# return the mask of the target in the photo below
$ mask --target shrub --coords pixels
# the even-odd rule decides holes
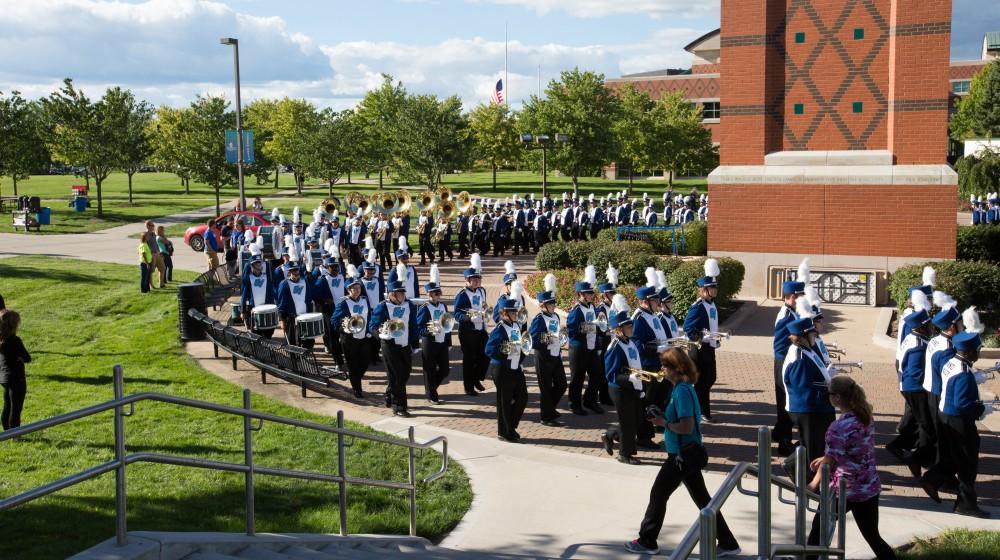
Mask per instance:
[[[567,243],[568,247],[569,266],[573,268],[579,268],[581,269],[587,265],[590,259],[592,253],[599,241],[572,241]]]
[[[616,242],[617,238],[617,227],[612,226],[608,228],[600,230],[598,234],[597,240],[612,243]]]
[[[575,291],[575,282],[582,278],[582,270],[568,269],[550,271],[557,277],[557,308],[568,312],[576,302]],[[546,273],[539,272],[529,275],[525,280],[525,290],[532,297],[544,289],[544,277]],[[635,296],[635,286],[628,284],[623,284],[618,287],[618,292],[625,296],[632,310],[638,306],[638,302]]]
[[[691,222],[683,225],[683,234],[680,228],[676,229],[677,249],[679,254],[691,256],[703,256],[707,254],[707,222]],[[661,255],[674,255],[674,234],[668,231],[654,231],[648,233],[647,243],[652,247],[653,254]],[[615,243],[617,228],[612,227],[599,232],[597,240],[610,243]],[[685,249],[681,252],[682,241]]]
[[[958,260],[987,261],[1000,264],[1000,225],[988,225],[984,226],[958,226],[956,249]]]
[[[704,275],[704,263],[706,259],[697,259],[684,262],[675,268],[667,277],[669,289],[674,296],[674,311],[682,316],[697,299],[697,291],[696,280]],[[745,268],[741,262],[731,258],[725,257],[718,259],[720,267],[721,275],[718,279],[719,284],[716,302],[721,305],[731,301],[741,289]]]
[[[708,236],[708,224],[705,222],[691,222],[684,225],[684,242],[685,240],[684,254],[691,256],[703,256],[707,255]]]
[[[570,258],[567,243],[559,241],[545,243],[547,244],[540,248],[536,256],[536,267],[542,271],[551,271],[566,268],[570,266]]]
[[[660,256],[656,265],[655,265],[658,270],[662,270],[667,277],[679,266],[684,263],[684,260],[678,257],[672,256]]]
[[[911,265],[899,268],[892,274],[889,285],[890,296],[900,309],[904,307],[908,298],[908,288],[922,283],[922,270],[925,265],[933,266],[938,274],[936,288],[947,293],[957,300],[962,310],[970,306],[976,305],[983,323],[995,329],[1000,321],[1000,266],[991,263],[979,261],[945,261]]]
[[[645,282],[644,272],[646,268],[657,264],[657,258],[649,244],[641,241],[624,241],[612,243],[607,243],[599,240],[592,242],[592,250],[588,262],[597,268],[598,276],[602,276],[610,261],[619,271],[619,281],[623,284],[641,284]]]

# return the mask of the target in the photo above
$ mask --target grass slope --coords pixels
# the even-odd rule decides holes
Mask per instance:
[[[178,343],[176,294],[172,289],[139,295],[135,267],[36,257],[0,259],[0,276],[7,305],[23,314],[21,334],[34,360],[28,367],[28,394],[23,421],[27,423],[112,398],[111,367],[123,364],[127,392],[156,391],[241,407],[241,389],[204,371]],[[128,469],[129,526],[131,530],[243,531],[243,475],[141,463]],[[0,514],[0,558],[62,558],[114,535],[114,476],[108,475]],[[6,497],[113,458],[112,415],[108,413],[14,441],[0,442],[0,496]],[[241,419],[155,403],[140,403],[125,424],[129,452],[148,451],[243,462]],[[336,485],[257,476],[257,531],[337,532],[339,527]],[[334,437],[267,423],[255,437],[256,464],[336,473],[336,446]],[[418,532],[425,537],[437,539],[455,526],[471,504],[471,488],[462,468],[453,462],[446,477],[418,491]],[[406,492],[349,486],[349,530],[353,533],[407,534],[408,528]],[[405,481],[407,466],[405,450],[358,440],[347,452],[348,475]],[[268,412],[325,423],[334,421],[255,395],[252,406]],[[437,453],[424,453],[418,461],[418,472],[425,477],[440,465]],[[194,275],[178,272],[181,281]]]
[[[898,556],[902,560],[1000,560],[1000,531],[973,531],[965,529],[953,529],[945,532],[939,536],[928,540],[918,540],[912,545],[904,548]]]

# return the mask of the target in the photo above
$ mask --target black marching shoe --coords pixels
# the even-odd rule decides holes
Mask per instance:
[[[589,410],[597,414],[604,414],[605,410],[599,405],[595,403],[590,404],[585,404],[584,407]]]
[[[636,445],[641,448],[651,450],[659,450],[660,446],[650,439],[643,440],[637,440]]]
[[[392,399],[391,394],[387,393],[384,394],[384,399],[385,405],[388,409],[392,407]]]
[[[613,456],[614,443],[613,439],[605,432],[601,432],[600,436],[604,449],[609,456]]]
[[[539,422],[543,425],[550,427],[560,427],[564,425],[556,419],[552,418],[553,419],[544,419]]]
[[[412,417],[412,415],[406,410],[398,410],[394,412],[394,415],[399,417],[408,418]]]
[[[921,487],[925,492],[934,502],[938,503],[942,503],[940,496],[937,489],[932,484],[925,480],[921,479],[919,483]]]
[[[571,410],[573,414],[580,416],[587,416],[588,414],[583,408],[579,407],[572,407]]]
[[[365,398],[362,390],[360,389],[356,389],[358,390],[354,390],[354,396],[359,399]]]
[[[481,382],[477,381],[474,386],[475,389],[480,392],[484,392],[486,389],[484,385]]]
[[[634,457],[630,456],[622,456],[620,455],[617,460],[621,463],[631,465],[639,465],[642,463]]]
[[[956,508],[953,512],[960,515],[977,518],[984,519],[989,519],[992,517],[990,513],[977,507],[972,508]]]
[[[466,395],[471,396],[478,396],[479,393],[475,390],[474,389],[472,390],[466,390],[465,393]]]

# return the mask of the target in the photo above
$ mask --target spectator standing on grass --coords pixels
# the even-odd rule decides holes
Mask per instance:
[[[145,221],[146,232],[145,237],[153,259],[150,274],[150,287],[152,287],[152,269],[158,271],[159,275],[159,284],[157,287],[161,288],[165,287],[166,276],[164,259],[160,249],[156,240],[155,225],[152,220]]]
[[[832,468],[830,485],[834,493],[838,491],[841,478],[846,481],[846,510],[852,513],[862,535],[879,560],[894,560],[896,556],[892,548],[884,540],[878,531],[880,484],[875,461],[874,438],[874,427],[872,409],[861,386],[848,376],[836,376],[830,380],[829,401],[842,415],[827,428],[825,435],[825,454],[813,460],[810,466],[816,473],[809,485],[811,491],[818,492],[821,481],[821,465],[826,464]],[[808,538],[808,545],[818,545],[821,519],[818,513],[814,518]]]
[[[21,426],[21,414],[26,393],[26,387],[25,364],[31,362],[31,357],[17,333],[20,322],[20,315],[13,310],[3,309],[0,313],[0,385],[3,389],[3,406],[0,420],[4,431]]]
[[[174,251],[173,243],[166,236],[164,226],[157,226],[156,231],[156,242],[163,260],[165,272],[165,278],[167,282],[173,282],[172,275],[173,267],[172,258]]]
[[[253,205],[253,210],[257,212],[262,212],[264,211],[264,207],[262,202],[259,196],[258,196],[254,198]]]
[[[213,229],[214,225],[214,219],[209,219],[207,222],[207,226],[204,237],[204,250],[208,264],[209,270],[212,270],[219,265],[218,255],[217,254],[220,249],[219,242]]]
[[[146,293],[150,291],[151,278],[151,273],[153,269],[153,256],[149,244],[150,233],[146,232],[142,236],[138,245],[137,252],[139,257],[140,275],[140,289],[141,293]]]

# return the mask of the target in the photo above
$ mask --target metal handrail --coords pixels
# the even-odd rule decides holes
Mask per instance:
[[[838,494],[839,502],[836,512],[831,508],[833,497],[829,487],[829,466],[824,464],[821,469],[821,490],[818,494],[808,490],[806,479],[808,471],[805,448],[799,446],[796,450],[796,484],[770,473],[771,454],[769,429],[762,427],[758,429],[758,465],[741,461],[730,471],[708,503],[700,512],[698,520],[688,529],[670,556],[670,560],[686,560],[693,552],[696,545],[700,545],[699,555],[702,560],[715,560],[717,556],[716,546],[716,521],[722,507],[735,490],[742,494],[758,498],[758,560],[768,560],[778,555],[820,555],[823,560],[829,556],[845,557],[846,547],[846,482],[841,478]],[[771,485],[794,491],[797,498],[790,504],[795,505],[795,543],[771,545]],[[824,521],[820,523],[820,546],[807,545],[806,516],[809,511],[817,511]],[[759,486],[756,491],[743,488],[742,480],[745,475],[756,476]],[[837,547],[830,546],[833,529],[837,530],[838,542]],[[817,510],[809,509],[809,500],[820,502]],[[835,512],[836,520],[830,519]]]
[[[646,232],[669,231],[671,234],[673,255],[677,256],[686,252],[685,243],[684,224],[680,223],[670,224],[671,225],[656,226],[634,225],[622,226],[618,226],[616,230],[616,241],[623,241],[623,235],[635,232]],[[677,230],[680,229],[680,250],[678,253],[678,239]]]
[[[126,466],[135,463],[154,463],[244,473],[245,479],[246,533],[252,537],[255,533],[254,478],[256,474],[337,483],[339,487],[340,535],[347,535],[347,484],[405,490],[409,492],[409,535],[416,536],[416,492],[415,451],[429,449],[441,443],[442,467],[421,481],[426,484],[441,478],[449,469],[447,437],[439,436],[423,443],[414,440],[414,426],[409,426],[407,440],[398,440],[345,428],[343,411],[338,411],[336,427],[251,410],[250,389],[243,389],[243,407],[239,408],[160,393],[146,392],[124,395],[122,366],[116,365],[114,369],[114,399],[36,422],[0,433],[0,442],[41,431],[110,410],[114,410],[115,459],[1,500],[0,511],[26,503],[113,471],[116,475],[116,541],[118,546],[127,546]],[[145,401],[159,402],[242,417],[244,431],[244,463],[239,463],[146,452],[125,454],[124,418],[134,413],[136,403]],[[262,428],[264,421],[337,435],[338,465],[337,474],[259,466],[254,463],[252,434]],[[353,477],[346,475],[346,442],[348,437],[403,447],[408,449],[408,480],[404,482]]]

